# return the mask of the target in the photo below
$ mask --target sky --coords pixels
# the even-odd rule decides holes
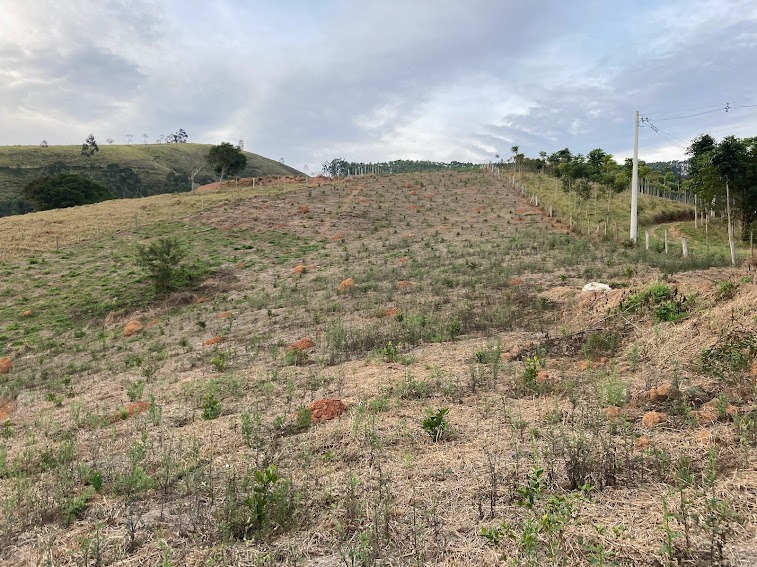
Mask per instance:
[[[193,143],[244,142],[244,148],[314,174],[332,158],[369,162],[402,159],[485,162],[510,158],[512,145],[531,157],[568,147],[576,154],[600,147],[621,161],[633,153],[634,111],[642,112],[638,156],[647,161],[682,159],[691,140],[700,135],[751,137],[757,135],[757,3],[753,0],[575,1],[553,0],[0,0],[0,145],[81,144],[90,132],[99,141],[142,143],[184,129]]]

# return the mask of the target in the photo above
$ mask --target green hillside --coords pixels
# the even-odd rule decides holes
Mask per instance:
[[[174,144],[101,145],[98,153],[91,157],[81,155],[79,146],[0,146],[0,217],[26,210],[20,199],[21,188],[41,174],[68,171],[87,175],[106,186],[120,197],[136,197],[190,190],[190,172],[203,165],[210,144]],[[246,169],[240,173],[240,177],[279,175],[302,175],[298,170],[253,153],[245,152],[248,162]],[[216,181],[218,176],[207,166],[195,176],[195,181],[200,184]]]

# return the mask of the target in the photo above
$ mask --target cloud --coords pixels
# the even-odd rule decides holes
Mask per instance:
[[[208,3],[197,0],[68,2],[25,2],[9,0],[0,9],[0,144],[36,143],[45,136],[51,143],[77,143],[89,133],[123,142],[125,133],[149,132],[151,139],[184,127],[192,141],[214,143],[244,139],[247,149],[312,170],[333,157],[367,161],[402,158],[485,161],[517,144],[529,155],[568,147],[583,154],[598,146],[620,157],[631,154],[633,113],[674,110],[757,96],[757,80],[752,72],[757,7],[748,1],[597,2],[586,0],[570,3],[542,0],[526,3],[489,0],[346,1],[259,3],[231,0]],[[700,133],[754,135],[757,113],[736,109],[688,120],[659,122],[658,133],[643,128],[641,137],[642,155],[683,155],[680,147]]]

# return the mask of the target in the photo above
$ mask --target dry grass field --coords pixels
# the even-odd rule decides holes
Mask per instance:
[[[304,186],[228,187],[215,192],[114,202],[0,220],[0,562],[4,565],[98,566],[111,565],[286,565],[339,566],[410,565],[757,565],[756,285],[749,267],[721,268],[727,261],[695,251],[690,258],[625,247],[611,235],[579,236],[493,174],[446,172],[347,179]],[[159,296],[137,261],[137,246],[175,237],[185,249],[186,286]],[[589,280],[609,283],[609,293],[581,292]]]

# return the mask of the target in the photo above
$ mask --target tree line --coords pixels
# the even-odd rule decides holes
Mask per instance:
[[[356,162],[348,161],[342,158],[336,158],[322,163],[322,173],[330,177],[346,177],[352,175],[375,174],[414,173],[431,171],[477,169],[481,166],[470,162],[451,161],[450,163],[424,160],[396,160],[381,162]]]
[[[732,208],[740,221],[742,239],[748,240],[751,232],[757,229],[757,137],[739,139],[730,135],[718,142],[707,133],[693,140],[687,151],[689,160],[649,163],[639,160],[638,169],[640,188],[653,193],[660,189],[670,194],[694,194],[702,206],[712,210],[723,211],[726,207],[726,193],[730,195]],[[619,163],[611,155],[600,148],[593,149],[585,155],[573,153],[567,148],[548,154],[542,150],[537,158],[527,157],[518,151],[518,146],[512,146],[513,155],[506,165],[517,171],[528,171],[548,174],[561,179],[565,191],[574,191],[580,201],[611,192],[621,192],[630,188],[632,175],[632,158]]]

